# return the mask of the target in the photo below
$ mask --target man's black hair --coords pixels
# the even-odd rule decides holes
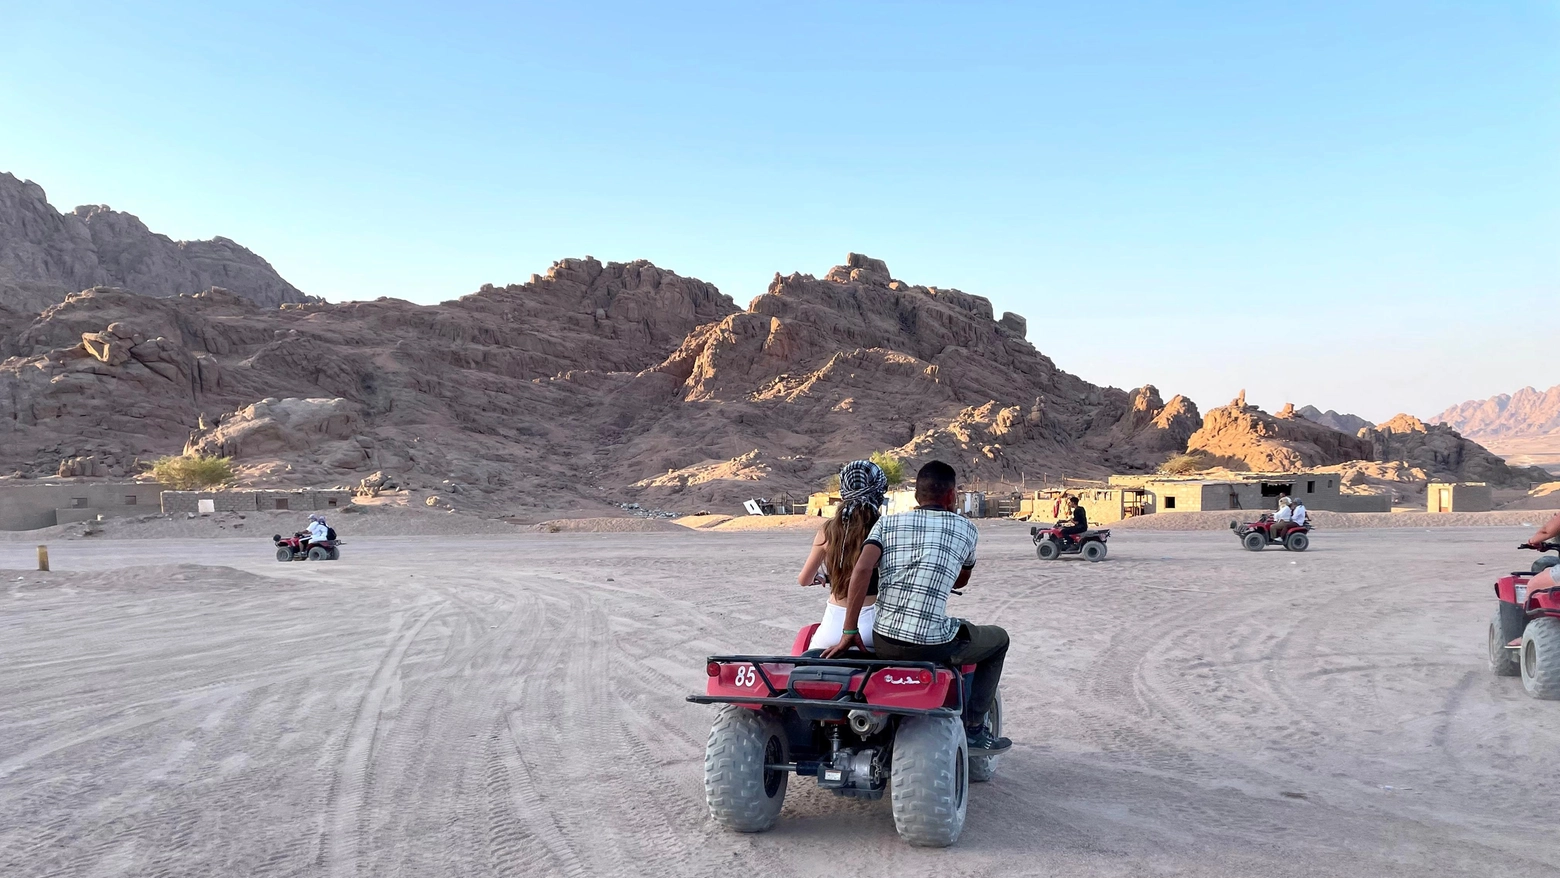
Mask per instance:
[[[952,465],[935,460],[922,466],[916,475],[915,494],[917,502],[922,504],[941,501],[947,493],[956,486],[956,473]]]

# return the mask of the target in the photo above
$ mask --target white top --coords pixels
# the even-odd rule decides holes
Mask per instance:
[[[1293,512],[1290,506],[1280,506],[1277,511],[1274,517],[1276,521],[1289,521],[1293,520]]]
[[[314,521],[309,524],[308,529],[311,541],[323,541],[327,539],[328,531],[327,526],[322,522]]]
[[[1303,503],[1296,503],[1292,512],[1292,519],[1295,524],[1302,525],[1306,524],[1307,514],[1306,509]]]

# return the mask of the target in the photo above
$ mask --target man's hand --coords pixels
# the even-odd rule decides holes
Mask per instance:
[[[865,650],[865,646],[859,634],[845,634],[838,644],[825,650],[822,658],[834,658],[853,648]]]

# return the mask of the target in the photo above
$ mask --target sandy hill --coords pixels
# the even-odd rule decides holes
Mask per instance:
[[[563,260],[526,284],[491,288],[433,307],[393,300],[264,308],[222,289],[162,299],[104,287],[77,293],[0,339],[0,388],[0,470],[45,476],[87,457],[104,473],[126,472],[147,456],[190,449],[233,456],[252,483],[347,483],[380,469],[404,483],[446,486],[469,505],[542,508],[632,499],[679,509],[786,491],[809,492],[841,461],[885,448],[917,461],[935,455],[958,462],[972,480],[1086,474],[1147,466],[1180,449],[1201,421],[1194,405],[1178,396],[1164,402],[1155,388],[1103,389],[1060,370],[1026,340],[1021,316],[996,317],[983,297],[894,280],[882,262],[855,255],[823,276],[781,275],[744,311],[710,285],[641,262],[602,264],[591,258]]]
[[[122,287],[147,296],[162,297],[194,293],[217,285],[262,305],[273,307],[285,302],[302,302],[308,298],[286,281],[262,258],[227,238],[177,242],[149,230],[136,216],[101,205],[80,206],[70,213],[60,213],[50,205],[41,186],[0,171],[0,309],[31,315],[63,300],[67,294],[100,285]]]

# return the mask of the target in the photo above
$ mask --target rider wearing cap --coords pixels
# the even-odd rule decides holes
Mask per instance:
[[[311,544],[327,541],[329,531],[324,517],[317,513],[309,515],[309,524],[307,529],[308,539],[301,548],[305,551]]]

